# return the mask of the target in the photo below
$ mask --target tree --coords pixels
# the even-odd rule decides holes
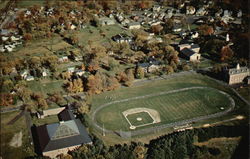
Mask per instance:
[[[79,77],[78,79],[74,79],[72,82],[68,82],[66,85],[66,87],[67,91],[71,93],[75,93],[82,92],[84,90],[82,81]]]
[[[77,109],[77,111],[82,114],[86,114],[89,113],[90,109],[89,105],[85,104],[87,103],[82,102],[78,104],[80,105]]]
[[[157,25],[153,25],[151,28],[152,32],[156,34],[160,34],[163,29],[163,27],[159,24]]]
[[[1,93],[0,96],[0,106],[8,106],[13,104],[13,95],[6,93]]]
[[[130,86],[132,85],[134,78],[134,74],[132,69],[128,69],[127,71],[126,69],[127,81],[126,80],[124,84],[129,87]]]
[[[173,67],[168,65],[165,67],[164,68],[164,72],[165,70],[167,74],[172,74],[174,71]]]
[[[139,145],[135,147],[133,151],[133,152],[137,159],[144,159],[146,152],[146,150],[144,146],[140,145]]]
[[[144,69],[143,68],[139,66],[138,68],[137,66],[135,73],[136,71],[136,78],[142,79],[143,77],[144,79]]]
[[[189,65],[185,64],[182,66],[182,69],[185,71],[189,71],[190,69]]]
[[[29,33],[25,33],[23,37],[25,41],[30,41],[32,38],[32,34]]]
[[[23,88],[19,89],[17,93],[20,98],[21,98],[23,102],[25,102],[29,100],[32,92],[31,91],[30,89],[26,88]]]
[[[232,58],[234,54],[233,50],[229,47],[229,45],[225,46],[223,46],[221,50],[220,57],[221,61],[223,61],[228,60]]]
[[[206,35],[204,36],[208,35],[212,35],[214,32],[214,30],[212,26],[205,25],[201,25],[201,27],[200,25],[198,29],[201,35]]]

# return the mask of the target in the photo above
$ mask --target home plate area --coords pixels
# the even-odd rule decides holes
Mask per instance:
[[[160,116],[159,114],[156,110],[152,109],[144,108],[132,108],[134,109],[129,109],[123,112],[122,113],[126,119],[130,126],[130,129],[135,129],[139,127],[145,126],[153,124],[158,123],[162,120],[160,120]]]

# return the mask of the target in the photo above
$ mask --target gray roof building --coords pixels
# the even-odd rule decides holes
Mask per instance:
[[[59,123],[55,123],[47,125],[38,126],[37,129],[38,139],[40,152],[44,153],[45,152],[51,151],[68,147],[76,146],[84,144],[88,144],[92,143],[92,142],[86,130],[79,119],[75,119],[75,120],[62,121]]]

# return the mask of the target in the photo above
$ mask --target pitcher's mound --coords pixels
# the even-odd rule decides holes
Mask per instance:
[[[142,118],[138,117],[137,120],[138,121],[142,121]]]

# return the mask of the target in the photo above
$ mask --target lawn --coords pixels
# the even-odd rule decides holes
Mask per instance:
[[[51,116],[46,116],[46,117],[42,119],[38,119],[37,117],[33,117],[32,120],[33,124],[35,124],[37,126],[46,124],[50,124],[54,123],[59,122],[58,116],[56,115],[49,115]]]
[[[115,130],[129,130],[128,122],[127,121],[121,113],[131,108],[147,108],[156,110],[160,114],[161,122],[153,125],[168,124],[174,122],[181,121],[186,119],[190,119],[201,116],[207,115],[226,110],[230,107],[230,101],[228,97],[214,89],[202,88],[203,89],[193,88],[195,89],[186,90],[178,92],[162,94],[163,95],[155,94],[152,96],[144,98],[140,98],[123,102],[112,104],[104,108],[97,112],[96,116],[96,120],[99,125],[104,125],[106,129]],[[132,125],[134,121],[136,121],[137,115],[129,115],[128,118]],[[150,118],[146,117],[144,113],[146,119],[145,124],[150,122]],[[135,127],[143,123],[142,122],[135,122]],[[135,129],[139,129],[146,127],[139,127]],[[225,109],[223,110],[219,109],[222,107]]]
[[[32,147],[29,146],[28,133],[27,127],[25,121],[25,117],[23,116],[14,123],[15,124],[10,125],[6,124],[10,121],[17,115],[20,113],[18,112],[9,112],[11,113],[7,113],[1,114],[1,154],[0,156],[7,159],[12,159],[19,158],[21,159],[34,154],[32,152]],[[23,135],[22,140],[22,146],[17,148],[16,148],[9,146],[9,143],[14,135],[15,134],[20,132],[21,130]]]
[[[40,92],[45,96],[47,96],[48,93],[60,92],[64,92],[64,89],[62,88],[64,81],[62,80],[45,80],[43,81],[31,81],[27,82],[29,88],[34,92]]]
[[[81,30],[76,34],[79,40],[80,44],[86,45],[87,43],[88,45],[88,41],[92,41],[93,43],[106,44],[110,42],[111,41],[111,37],[117,34],[122,33],[126,33],[129,35],[131,35],[130,31],[122,29],[120,25],[115,24],[115,25],[104,26],[100,27],[96,27],[88,25],[87,27]],[[100,30],[102,30],[105,35],[105,37],[101,36],[100,34]]]

